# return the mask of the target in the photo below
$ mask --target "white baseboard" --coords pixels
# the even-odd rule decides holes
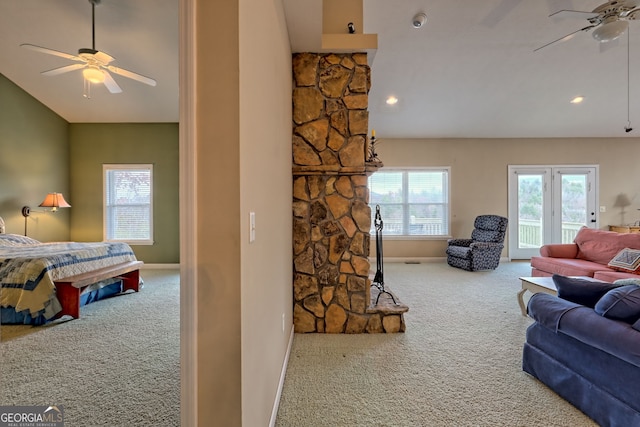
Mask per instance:
[[[179,269],[181,264],[177,263],[160,263],[154,264],[144,263],[141,268],[141,270],[163,269]]]
[[[384,262],[387,263],[437,263],[446,261],[446,257],[384,257]],[[369,259],[370,263],[372,266],[376,264],[376,259],[374,257]]]
[[[294,326],[291,324],[291,328],[289,340],[281,372],[276,396],[275,397],[274,403],[270,420],[269,427],[273,427],[275,426],[278,410],[284,384],[288,362],[292,346],[294,335]]]
[[[387,263],[437,263],[446,262],[446,257],[384,257],[384,262]],[[501,257],[499,262],[511,262],[510,258],[506,257]],[[369,262],[373,267],[376,263],[376,260],[374,256],[373,258],[369,258]]]

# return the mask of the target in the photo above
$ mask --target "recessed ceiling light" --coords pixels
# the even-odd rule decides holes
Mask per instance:
[[[584,101],[584,97],[580,96],[577,96],[571,100],[570,103],[575,104],[579,104],[583,102]]]
[[[387,104],[390,105],[395,105],[398,101],[398,99],[394,96],[389,96],[386,101]]]

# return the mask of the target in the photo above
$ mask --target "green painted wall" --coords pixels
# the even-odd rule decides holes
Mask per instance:
[[[103,237],[103,185],[102,164],[133,163],[154,164],[154,199],[154,244],[132,246],[137,258],[147,263],[179,263],[179,140],[177,123],[166,123],[134,124],[124,123],[122,124],[70,124],[70,171],[71,193],[74,199],[71,215],[71,241],[101,241]]]
[[[24,234],[25,220],[21,213],[22,206],[27,205],[31,207],[33,212],[27,221],[29,236],[42,241],[58,241],[69,240],[70,232],[70,213],[72,209],[62,209],[55,213],[34,212],[44,210],[38,206],[49,192],[61,192],[73,207],[75,201],[70,197],[69,178],[69,124],[63,119],[5,77],[0,74],[0,215],[5,220],[7,233]]]

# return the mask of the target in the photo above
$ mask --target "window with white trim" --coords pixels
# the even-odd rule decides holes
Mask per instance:
[[[449,226],[450,208],[449,204],[450,174],[450,168],[413,168],[411,169],[389,169],[372,174],[368,180],[370,195],[370,205],[372,209],[372,219],[371,234],[375,235],[375,217],[376,205],[380,205],[380,212],[383,223],[383,234],[393,236],[426,236],[443,237],[449,235]]]
[[[104,193],[104,241],[119,241],[137,245],[153,245],[153,164],[104,164],[103,169]]]

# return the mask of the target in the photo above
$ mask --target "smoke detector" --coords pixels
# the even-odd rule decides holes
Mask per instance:
[[[412,22],[413,27],[417,29],[422,27],[426,22],[427,20],[427,16],[425,13],[421,12],[419,13],[418,13],[413,17]]]

